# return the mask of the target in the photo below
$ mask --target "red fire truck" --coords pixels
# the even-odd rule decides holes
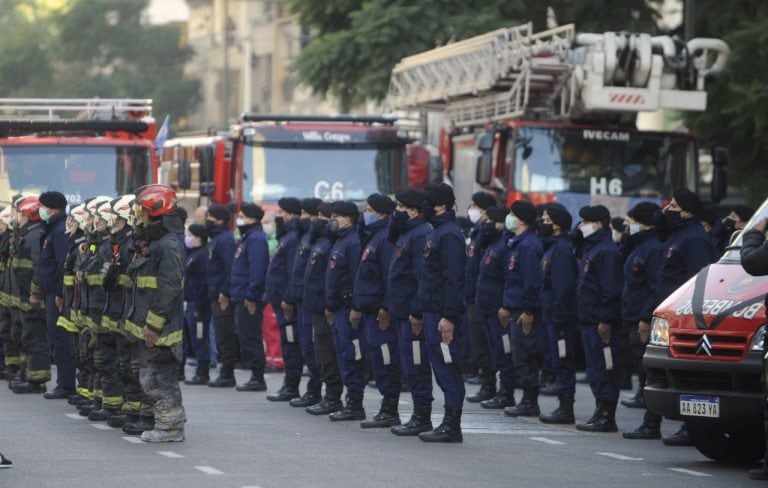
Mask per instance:
[[[39,193],[50,189],[63,192],[71,204],[78,204],[88,197],[98,195],[116,196],[133,192],[137,187],[156,181],[157,163],[152,147],[157,131],[155,122],[151,115],[152,101],[143,99],[0,99],[0,204],[9,205],[14,194],[21,192]]]

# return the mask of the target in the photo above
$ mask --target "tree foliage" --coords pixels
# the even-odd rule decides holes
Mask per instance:
[[[480,34],[498,28],[532,21],[536,30],[545,28],[548,4],[554,8],[559,24],[575,22],[580,31],[630,30],[648,31],[654,26],[655,12],[645,0],[627,0],[620,2],[609,0],[556,0],[548,3],[532,0],[422,0],[415,2],[407,0],[289,0],[290,7],[315,37],[298,57],[295,67],[300,80],[319,94],[337,96],[344,110],[367,99],[380,100],[385,97],[391,68],[403,57],[454,41]]]
[[[0,38],[0,86],[5,97],[153,98],[155,115],[161,118],[168,114],[177,122],[199,102],[199,82],[185,78],[183,72],[184,65],[193,52],[180,44],[182,32],[179,25],[153,25],[146,22],[145,11],[148,0],[78,0],[63,2],[59,9],[45,9],[47,2],[36,0],[0,0],[0,26],[4,34]]]

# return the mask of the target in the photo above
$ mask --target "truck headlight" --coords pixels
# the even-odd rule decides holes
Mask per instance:
[[[650,339],[650,344],[657,346],[669,346],[669,322],[665,319],[657,317],[653,317],[651,326]]]
[[[757,351],[762,352],[764,347],[764,343],[766,330],[766,326],[761,326],[756,332],[751,343],[750,348],[751,351]]]

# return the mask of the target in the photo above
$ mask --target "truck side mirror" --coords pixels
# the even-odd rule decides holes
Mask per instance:
[[[715,146],[712,150],[712,158],[714,165],[712,178],[711,195],[713,202],[717,203],[723,200],[727,194],[727,172],[726,167],[729,161],[729,153],[726,147],[720,146]]]
[[[199,182],[209,182],[213,180],[213,174],[215,158],[215,150],[214,146],[210,145],[199,148],[198,160],[200,164],[199,169]]]
[[[200,182],[199,189],[200,196],[209,197],[215,194],[216,187],[215,182],[211,181],[206,181],[204,182]]]
[[[477,148],[480,152],[477,158],[475,181],[479,184],[485,186],[489,185],[492,181],[493,163],[493,157],[492,152],[494,141],[494,134],[491,132],[485,132],[478,137],[477,144]]]
[[[183,190],[187,190],[191,188],[192,178],[192,174],[191,165],[189,161],[185,159],[178,161],[178,187]]]
[[[428,182],[438,182],[442,181],[444,163],[440,156],[430,156],[429,161],[429,177]]]

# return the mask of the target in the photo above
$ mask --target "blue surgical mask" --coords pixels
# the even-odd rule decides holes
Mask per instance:
[[[43,207],[41,207],[38,212],[41,220],[47,222],[50,218],[51,216],[47,208]]]
[[[363,219],[366,226],[369,226],[376,222],[380,218],[381,214],[377,212],[364,212],[363,215]]]
[[[508,214],[505,219],[505,225],[506,229],[510,231],[514,231],[516,229],[518,225],[518,221],[517,217],[511,214]]]
[[[193,238],[192,236],[185,236],[185,246],[190,249],[194,247],[194,243]]]

